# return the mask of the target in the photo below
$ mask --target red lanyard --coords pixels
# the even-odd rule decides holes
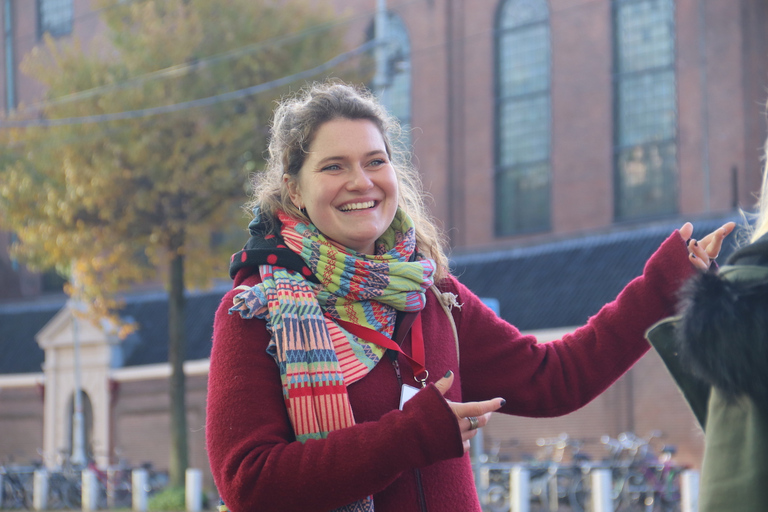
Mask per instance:
[[[385,348],[397,351],[408,359],[413,371],[414,379],[421,383],[422,387],[426,385],[426,381],[429,375],[425,367],[425,352],[421,321],[421,317],[419,313],[415,319],[411,329],[412,351],[412,355],[406,354],[395,341],[375,330],[350,322],[338,319],[332,319],[348,331],[356,336]],[[423,379],[417,378],[423,374]]]

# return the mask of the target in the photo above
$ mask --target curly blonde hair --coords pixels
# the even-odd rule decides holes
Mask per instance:
[[[763,167],[762,183],[758,198],[756,218],[750,236],[750,242],[753,242],[768,232],[768,142],[766,142],[765,149],[765,155],[766,162]]]
[[[443,279],[448,274],[448,260],[444,250],[446,238],[427,210],[424,200],[425,196],[418,173],[411,163],[404,144],[398,144],[402,136],[402,129],[397,119],[390,115],[370,91],[334,80],[309,84],[297,93],[282,100],[275,110],[271,127],[267,161],[264,171],[254,175],[252,185],[253,195],[246,207],[250,210],[258,207],[261,220],[273,231],[279,230],[280,224],[276,214],[280,210],[304,222],[309,222],[308,216],[292,203],[283,175],[287,175],[291,181],[297,179],[318,129],[323,124],[334,119],[369,120],[378,128],[383,137],[387,153],[397,176],[398,186],[399,207],[412,218],[415,227],[417,247],[420,254],[437,262],[436,281]]]

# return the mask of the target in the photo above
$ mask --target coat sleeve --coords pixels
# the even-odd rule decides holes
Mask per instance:
[[[705,429],[709,398],[711,389],[709,385],[686,370],[681,363],[676,341],[676,323],[680,321],[678,317],[669,317],[659,322],[650,328],[645,336],[660,356],[668,371],[674,379],[702,429]]]
[[[459,331],[463,398],[467,401],[503,396],[507,405],[499,412],[532,417],[549,417],[567,414],[584,406],[605,390],[630,368],[650,347],[643,334],[652,324],[674,312],[677,290],[694,271],[688,260],[688,253],[680,234],[675,232],[662,243],[646,264],[642,275],[631,281],[614,300],[604,306],[581,327],[557,341],[540,343],[533,336],[523,335],[516,328],[494,314],[474,293],[455,281],[456,291],[463,306],[458,312],[454,309],[454,315]]]
[[[400,410],[389,411],[379,419],[332,432],[325,440],[310,440],[303,444],[295,440],[285,407],[280,376],[275,362],[265,351],[270,336],[263,321],[228,314],[235,290],[225,296],[216,314],[208,386],[206,438],[209,460],[217,489],[230,510],[283,511],[287,510],[326,511],[356,501],[383,489],[407,469],[426,466],[434,462],[464,455],[459,427],[452,411],[433,384],[421,391]]]

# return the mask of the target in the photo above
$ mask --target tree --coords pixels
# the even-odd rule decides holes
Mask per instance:
[[[104,40],[92,43],[86,53],[77,41],[67,44],[47,38],[45,48],[38,47],[23,59],[22,70],[46,86],[46,99],[35,113],[49,125],[15,121],[16,128],[0,128],[0,138],[6,149],[0,161],[0,214],[5,228],[15,231],[19,240],[14,255],[35,269],[57,268],[64,274],[78,274],[78,292],[94,315],[116,315],[119,293],[136,283],[159,277],[168,284],[171,427],[170,483],[181,487],[188,462],[183,371],[185,288],[206,286],[214,276],[226,275],[226,255],[239,248],[214,243],[217,237],[243,227],[247,221],[235,213],[244,199],[247,176],[259,167],[274,99],[286,90],[282,88],[201,106],[194,102],[261,84],[317,66],[344,51],[339,29],[327,10],[299,0],[141,0],[126,2],[107,1],[100,5],[106,31]],[[183,104],[188,107],[157,115],[145,115],[144,109]],[[98,116],[82,123],[83,116]]]

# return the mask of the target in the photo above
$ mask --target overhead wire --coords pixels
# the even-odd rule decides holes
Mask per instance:
[[[173,112],[186,109],[201,107],[245,97],[256,94],[322,73],[351,58],[367,51],[375,45],[376,41],[371,40],[352,50],[342,53],[320,65],[310,69],[257,85],[204,98],[162,106],[114,113],[69,118],[24,120],[16,121],[0,121],[0,128],[45,127],[94,123],[138,118]]]
[[[0,128],[42,126],[40,127],[83,124],[144,117],[173,112],[189,108],[207,106],[256,94],[294,82],[323,72],[351,58],[367,51],[376,45],[376,40],[372,39],[357,48],[343,53],[316,67],[265,83],[238,90],[180,103],[130,111],[70,118],[52,119],[34,119],[10,121],[0,120]],[[296,33],[269,39],[203,58],[195,62],[181,64],[128,79],[123,82],[101,86],[37,103],[24,109],[26,111],[88,98],[101,94],[142,84],[151,80],[179,76],[198,69],[209,64],[250,54],[268,47],[285,43],[361,19],[370,18],[374,11],[366,11],[341,20],[317,25]],[[444,47],[448,42],[443,42],[414,50],[411,54],[418,54]],[[495,30],[484,30],[467,35],[461,39],[468,40],[487,35]],[[391,12],[420,0],[407,0],[391,7]],[[586,4],[593,4],[595,0],[581,0],[581,2],[566,8],[580,7]]]
[[[203,68],[208,65],[219,62],[248,55],[265,49],[289,43],[317,33],[350,23],[362,18],[367,18],[372,15],[368,12],[331,22],[323,23],[295,33],[271,38],[199,59],[194,62],[179,64],[134,77],[118,83],[104,85],[28,105],[24,110],[37,110],[44,107],[58,105],[92,97],[100,94],[141,85],[151,80],[177,77]]]

